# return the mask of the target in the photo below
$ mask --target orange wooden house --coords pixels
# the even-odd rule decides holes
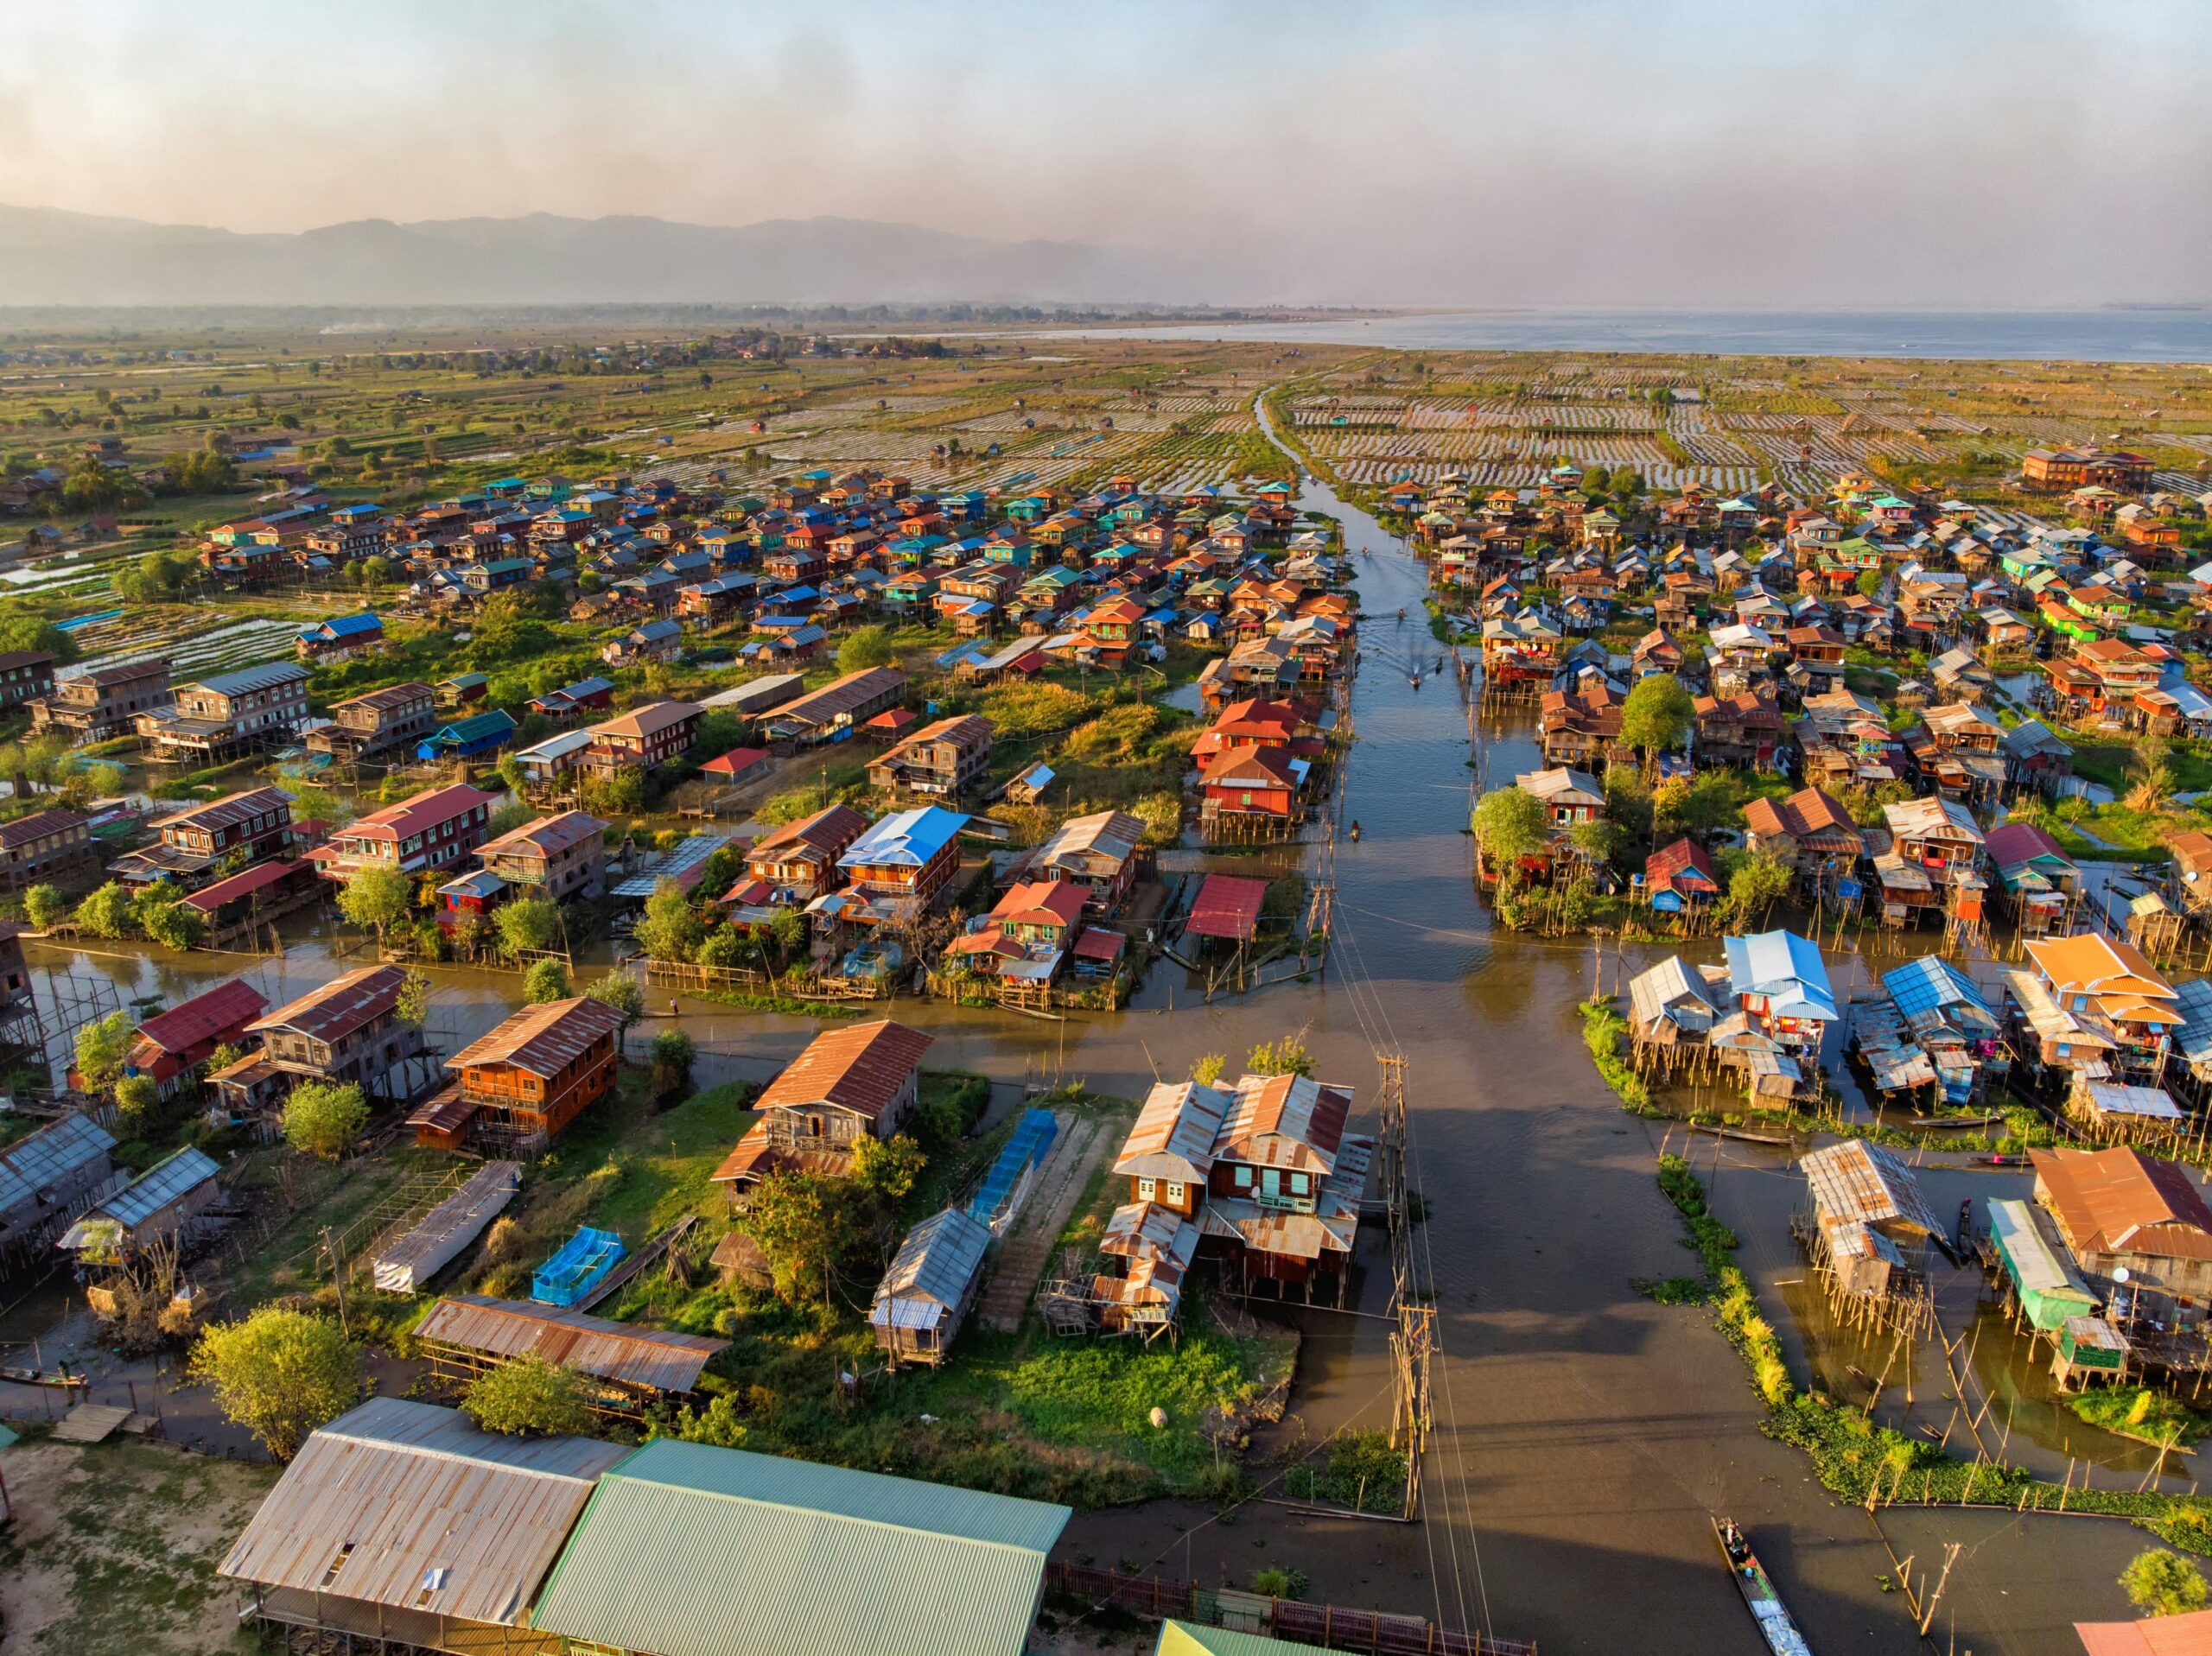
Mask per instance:
[[[540,1153],[581,1114],[614,1090],[619,1066],[621,1013],[604,1002],[581,997],[526,1007],[445,1062],[456,1079],[408,1116],[420,1145],[453,1151],[474,1142],[501,1151]]]

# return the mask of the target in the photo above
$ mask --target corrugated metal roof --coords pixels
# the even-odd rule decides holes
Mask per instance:
[[[165,1053],[181,1054],[199,1042],[219,1037],[259,1015],[268,1006],[265,998],[256,987],[241,979],[232,979],[138,1025],[137,1033],[141,1040],[150,1042]]]
[[[888,1019],[820,1033],[766,1088],[753,1106],[760,1113],[828,1101],[874,1119],[890,1105],[932,1043],[932,1037]]]
[[[1194,1082],[1156,1084],[1151,1089],[1112,1169],[1119,1176],[1160,1177],[1203,1183],[1212,1169],[1214,1143],[1234,1101],[1230,1093]]]
[[[1729,936],[1723,940],[1733,993],[1769,997],[1773,1015],[1833,1020],[1838,1012],[1824,962],[1816,946],[1806,938],[1784,930],[1748,936]]]
[[[1253,936],[1267,893],[1267,880],[1211,873],[1205,879],[1185,923],[1185,931],[1201,936],[1247,940]]]
[[[1994,1025],[1996,1015],[1976,985],[1955,966],[1936,955],[1923,955],[1883,974],[1882,984],[1900,1013],[1910,1019],[1919,1015],[1962,1005],[1979,1011],[1981,1021]]]
[[[394,1292],[415,1292],[479,1235],[516,1193],[519,1186],[520,1164],[496,1159],[486,1163],[413,1227],[373,1259],[374,1279],[378,1287]]]
[[[585,996],[524,1007],[445,1061],[444,1069],[455,1071],[472,1067],[506,1064],[550,1080],[591,1049],[593,1044],[620,1029],[623,1015],[610,1005]]]
[[[1861,1140],[1847,1140],[1805,1154],[1799,1164],[1808,1180],[1815,1209],[1821,1215],[1876,1225],[1891,1224],[1931,1235],[1942,1234],[1942,1227],[1928,1206],[1913,1172],[1888,1151]]]
[[[908,1234],[877,1290],[874,1300],[879,1309],[888,1299],[920,1295],[947,1307],[958,1304],[980,1270],[991,1238],[989,1228],[962,1209],[947,1209],[922,1221]]]
[[[2036,1221],[2035,1209],[2024,1200],[1991,1198],[1987,1203],[1993,1239],[2021,1289],[2044,1295],[2064,1294],[2077,1297],[2086,1310],[2095,1303],[2071,1263],[2053,1239],[2046,1235]]]
[[[323,1043],[333,1043],[393,1008],[407,974],[398,966],[382,965],[351,972],[324,984],[247,1025],[251,1033],[276,1029],[295,1031]]]
[[[1708,1020],[1719,1012],[1705,984],[1693,974],[1680,955],[1670,955],[1632,979],[1630,987],[1632,1016],[1640,1025],[1654,1025],[1684,1002],[1693,1003]]]
[[[624,1457],[621,1447],[578,1437],[524,1438],[482,1433],[455,1411],[395,1398],[377,1398],[314,1433],[218,1568],[223,1576],[482,1622],[515,1625],[590,1494],[594,1479]]]
[[[197,682],[199,688],[219,695],[235,695],[307,680],[309,676],[308,669],[292,663],[271,663],[204,678]]]
[[[128,1228],[141,1224],[196,1187],[219,1176],[220,1167],[198,1148],[186,1145],[142,1174],[118,1195],[103,1203],[99,1212]]]
[[[683,1656],[1020,1656],[1027,1640],[1046,1554],[1071,1516],[1068,1507],[664,1438],[642,1447],[602,1477],[532,1615],[533,1627],[617,1649]]]
[[[505,1360],[534,1353],[556,1364],[596,1378],[674,1393],[692,1392],[707,1361],[730,1342],[725,1340],[632,1327],[569,1310],[474,1295],[450,1295],[440,1299],[416,1330],[417,1337],[480,1351]]]
[[[88,1116],[79,1114],[63,1117],[0,1152],[0,1212],[35,1199],[41,1190],[52,1186],[112,1150],[117,1140]]]
[[[956,838],[969,820],[967,815],[948,811],[936,806],[926,806],[890,815],[875,822],[838,858],[839,867],[892,866],[923,868]]]

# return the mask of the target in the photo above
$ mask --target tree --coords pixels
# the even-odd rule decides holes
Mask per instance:
[[[524,952],[550,949],[560,940],[562,923],[557,904],[550,898],[534,898],[514,900],[495,910],[494,923],[501,950],[511,958],[518,958]]]
[[[1647,760],[1658,752],[1681,747],[1695,722],[1694,698],[1674,675],[1662,673],[1646,676],[1631,688],[1622,708],[1620,735],[1623,741],[1643,753]]]
[[[59,889],[49,884],[39,884],[28,888],[24,894],[26,915],[34,927],[41,930],[48,930],[63,920],[68,915],[68,903]]]
[[[497,765],[498,773],[518,800],[525,800],[527,796],[527,776],[518,755],[511,751],[501,754]]]
[[[2163,1548],[2149,1548],[2133,1557],[2118,1580],[2137,1609],[2154,1617],[2189,1613],[2204,1608],[2208,1602],[2208,1582],[2197,1566],[2177,1553]]]
[[[80,1086],[87,1094],[99,1094],[111,1088],[121,1076],[136,1037],[135,1026],[128,1012],[118,1012],[79,1026],[74,1037],[74,1067]]]
[[[1190,1069],[1190,1079],[1210,1088],[1218,1083],[1226,1063],[1226,1054],[1215,1053],[1205,1055],[1194,1061]]]
[[[760,1247],[779,1297],[793,1303],[828,1299],[836,1273],[865,1238],[857,1204],[849,1201],[844,1180],[802,1172],[772,1174],[760,1181],[745,1219],[744,1227]]]
[[[498,1366],[477,1376],[464,1391],[460,1407],[485,1431],[530,1436],[588,1435],[594,1424],[589,1390],[580,1374],[534,1352]]]
[[[645,1000],[643,989],[635,978],[620,971],[607,974],[587,987],[584,994],[613,1007],[622,1015],[622,1033],[626,1037],[629,1028],[644,1014]]]
[[[1500,789],[1481,797],[1475,809],[1471,822],[1476,838],[1485,857],[1510,865],[1544,851],[1549,843],[1551,824],[1543,805],[1536,797],[1516,786]]]
[[[670,1029],[656,1036],[650,1046],[652,1088],[656,1096],[664,1097],[677,1091],[688,1082],[696,1050],[692,1038],[680,1029]]]
[[[849,1175],[855,1188],[868,1194],[887,1215],[910,1193],[928,1160],[920,1145],[912,1138],[900,1133],[885,1140],[866,1136],[855,1143]]]
[[[1250,1073],[1268,1076],[1291,1075],[1310,1077],[1314,1073],[1311,1055],[1300,1038],[1302,1031],[1272,1043],[1262,1042],[1255,1046],[1249,1056],[1247,1068]]]
[[[1857,593],[1870,599],[1876,597],[1883,584],[1885,577],[1882,571],[1878,568],[1862,571],[1856,579],[1855,585]]]
[[[111,880],[87,895],[79,904],[75,915],[76,924],[86,933],[102,939],[122,939],[129,935],[132,916],[130,898],[120,884]]]
[[[27,613],[0,615],[0,652],[35,650],[54,655],[64,664],[76,661],[79,651],[73,635],[43,616]]]
[[[1619,827],[1607,820],[1590,820],[1575,824],[1569,831],[1569,841],[1578,853],[1592,864],[1610,862],[1626,849],[1626,836]]]
[[[838,650],[837,663],[840,672],[848,674],[894,663],[898,657],[888,631],[880,625],[867,625],[856,629],[844,639]]]
[[[280,1461],[290,1460],[310,1433],[355,1405],[362,1393],[359,1352],[333,1320],[308,1313],[266,1305],[243,1320],[211,1326],[201,1334],[189,1361],[192,1379],[209,1384],[226,1418],[247,1429]]]
[[[207,921],[204,912],[181,901],[175,889],[164,882],[149,889],[133,907],[140,927],[149,939],[172,950],[187,951],[197,946],[205,934]],[[168,893],[165,900],[146,901],[157,892]]]
[[[358,870],[340,888],[335,902],[341,915],[352,923],[373,929],[381,946],[391,927],[407,920],[413,897],[411,882],[398,868],[372,865]]]
[[[689,961],[704,935],[704,927],[690,906],[688,898],[672,879],[658,879],[634,931],[635,939],[649,958],[670,961]]]
[[[1770,853],[1764,851],[1756,853],[1730,852],[1723,854],[1719,866],[1728,884],[1724,906],[1733,924],[1747,926],[1789,892],[1793,879],[1792,866]]]
[[[768,935],[777,951],[779,960],[786,961],[805,947],[809,936],[809,923],[803,910],[786,906],[779,909],[769,922]]]
[[[733,927],[722,927],[710,932],[695,950],[695,960],[700,965],[720,968],[736,968],[743,963],[752,947],[746,934]]]
[[[524,999],[528,1004],[542,1004],[569,998],[570,987],[567,968],[561,961],[548,958],[535,961],[526,972],[524,981]]]
[[[354,1143],[368,1116],[368,1107],[359,1084],[307,1083],[296,1087],[286,1100],[282,1123],[286,1140],[296,1149],[326,1160],[335,1160]]]
[[[418,1029],[426,1024],[432,994],[432,984],[427,974],[418,969],[410,969],[404,975],[395,1001],[395,1012],[400,1020]]]
[[[143,1136],[154,1124],[160,1103],[158,1086],[149,1075],[130,1075],[119,1080],[115,1085],[115,1101],[124,1127],[134,1136]]]

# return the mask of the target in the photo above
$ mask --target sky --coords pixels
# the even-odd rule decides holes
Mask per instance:
[[[2212,300],[2212,99],[2202,92],[2212,5],[2107,0],[1764,0],[1763,3],[1319,0],[757,4],[598,0],[0,0],[0,203],[254,231],[296,231],[346,219],[639,213],[715,225],[826,214],[1140,249],[1217,301],[1419,305],[2000,308]]]

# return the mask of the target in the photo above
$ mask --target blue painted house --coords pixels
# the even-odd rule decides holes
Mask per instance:
[[[493,753],[511,742],[517,726],[514,719],[506,711],[496,709],[446,725],[416,746],[416,758],[425,761],[454,758],[474,758]]]

